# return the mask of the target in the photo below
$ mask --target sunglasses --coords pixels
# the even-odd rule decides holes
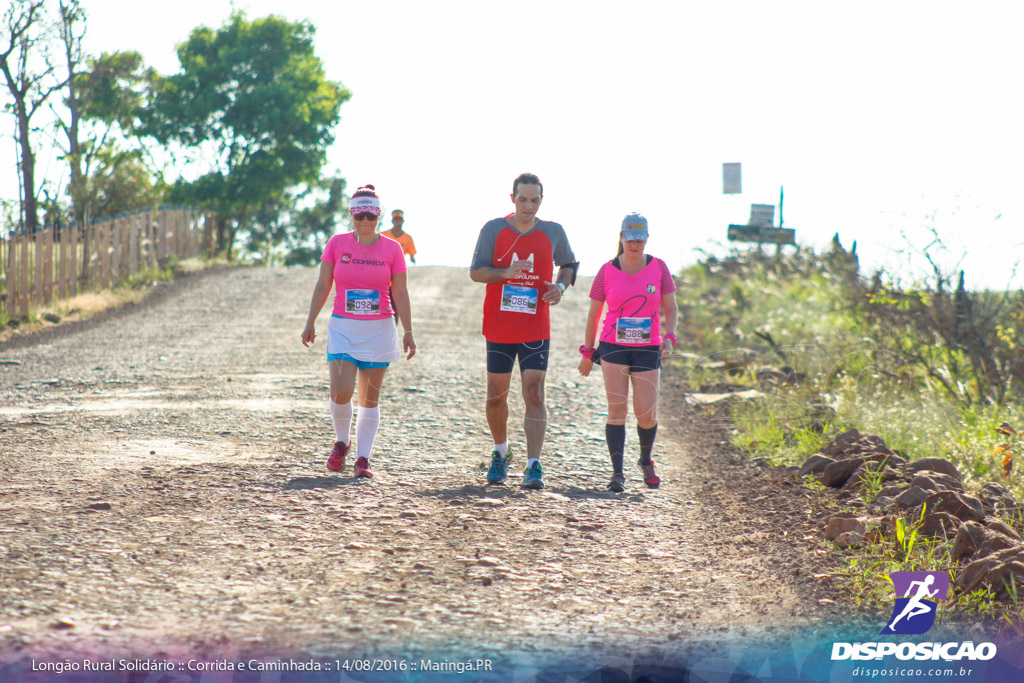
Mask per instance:
[[[377,215],[372,213],[364,212],[360,213],[353,214],[354,220],[361,221],[366,221],[375,220],[377,217]]]

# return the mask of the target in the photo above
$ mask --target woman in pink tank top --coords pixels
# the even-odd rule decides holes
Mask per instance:
[[[661,359],[669,354],[676,344],[674,332],[678,315],[674,281],[664,261],[645,253],[648,234],[648,222],[642,215],[633,212],[622,221],[618,257],[602,265],[593,283],[590,294],[591,302],[581,353],[580,374],[588,376],[596,362],[602,366],[608,404],[606,439],[612,463],[613,473],[608,489],[619,493],[626,487],[623,466],[626,422],[630,386],[633,391],[633,405],[640,445],[639,465],[647,488],[657,488],[660,484],[651,455],[657,430],[657,412]],[[607,311],[600,329],[601,313],[607,305]]]

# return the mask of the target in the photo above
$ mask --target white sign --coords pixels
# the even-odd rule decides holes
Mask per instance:
[[[748,224],[752,226],[765,227],[772,227],[774,223],[774,205],[756,204],[751,204],[751,210],[750,219]]]
[[[723,163],[723,194],[738,194],[742,193],[741,184],[741,163]]]

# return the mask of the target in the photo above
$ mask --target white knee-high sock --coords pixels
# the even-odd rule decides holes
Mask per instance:
[[[373,446],[380,422],[380,411],[379,407],[366,407],[360,406],[357,419],[356,428],[357,455],[368,459]]]
[[[351,442],[351,425],[353,412],[353,408],[351,400],[344,404],[338,404],[332,398],[330,401],[330,407],[332,419],[336,434],[336,440],[348,444]]]

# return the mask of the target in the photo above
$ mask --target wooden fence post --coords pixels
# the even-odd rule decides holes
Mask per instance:
[[[146,214],[146,231],[148,243],[147,255],[150,267],[156,269],[158,264],[156,248],[158,211],[154,206]]]
[[[31,236],[27,234],[21,236],[21,257],[20,261],[21,269],[21,281],[19,301],[19,317],[24,318],[28,318],[29,306],[29,281],[30,269],[29,264],[30,244]]]
[[[180,258],[183,260],[189,257],[191,237],[191,225],[189,211],[186,207],[179,207],[179,212],[182,229],[182,240]]]
[[[79,263],[78,246],[78,238],[81,228],[77,222],[73,221],[70,226],[69,233],[70,248],[69,277],[69,295],[73,297],[78,294],[78,288],[77,265]]]
[[[198,233],[196,217],[196,213],[193,207],[187,207],[187,213],[189,228],[189,241],[188,252],[189,258],[195,257],[197,255],[198,239]]]
[[[110,223],[111,227],[112,245],[111,254],[111,280],[108,286],[115,286],[122,278],[122,232],[123,218],[120,214],[112,218]]]
[[[42,285],[43,257],[43,230],[37,230],[33,236],[33,240],[34,258],[35,266],[33,274],[33,294],[31,298],[30,305],[34,304],[38,306],[42,298]]]
[[[50,225],[43,228],[43,247],[42,296],[41,301],[37,303],[37,306],[48,306],[52,304],[53,298],[53,232],[54,226]]]
[[[97,241],[99,236],[98,223],[94,222],[86,226],[88,237],[86,245],[86,252],[83,257],[86,264],[87,262],[87,272],[83,272],[83,281],[85,284],[85,289],[93,289],[98,288],[99,280],[99,249]]]
[[[110,287],[111,277],[111,252],[110,247],[112,227],[112,218],[100,223],[98,240],[101,250],[101,274],[100,289],[106,289]]]
[[[203,226],[201,246],[200,248],[202,253],[207,256],[212,256],[213,219],[211,213],[204,212],[202,217],[203,219]]]
[[[130,231],[132,221],[129,213],[126,212],[122,214],[120,223],[121,227],[121,244],[122,246],[121,267],[122,274],[120,279],[123,283],[134,274],[130,267],[130,252],[131,248]]]
[[[10,243],[8,239],[0,235],[0,312],[5,308],[5,301],[9,298],[10,288],[7,283],[10,274],[8,261],[10,248]]]
[[[56,270],[57,284],[57,296],[58,300],[63,300],[67,298],[67,248],[69,228],[68,224],[62,224],[58,226],[57,241],[57,266]]]
[[[174,242],[173,240],[174,255],[179,262],[182,257],[182,247],[185,229],[182,219],[180,206],[172,208],[172,224],[174,227]]]
[[[139,253],[140,241],[139,237],[140,217],[140,213],[136,211],[130,214],[129,225],[129,267],[130,275],[133,276],[139,272]]]
[[[180,261],[183,255],[183,245],[187,227],[182,220],[182,213],[180,207],[175,207],[172,211],[173,219],[173,223],[175,227],[174,254],[176,258]]]
[[[16,259],[17,255],[18,237],[13,233],[8,240],[7,257],[7,268],[6,272],[7,278],[7,300],[6,302],[8,319],[16,319],[17,315],[18,280],[19,276]]]
[[[157,255],[158,263],[162,266],[167,255],[167,234],[168,230],[167,221],[167,209],[164,205],[158,208],[157,237]]]

